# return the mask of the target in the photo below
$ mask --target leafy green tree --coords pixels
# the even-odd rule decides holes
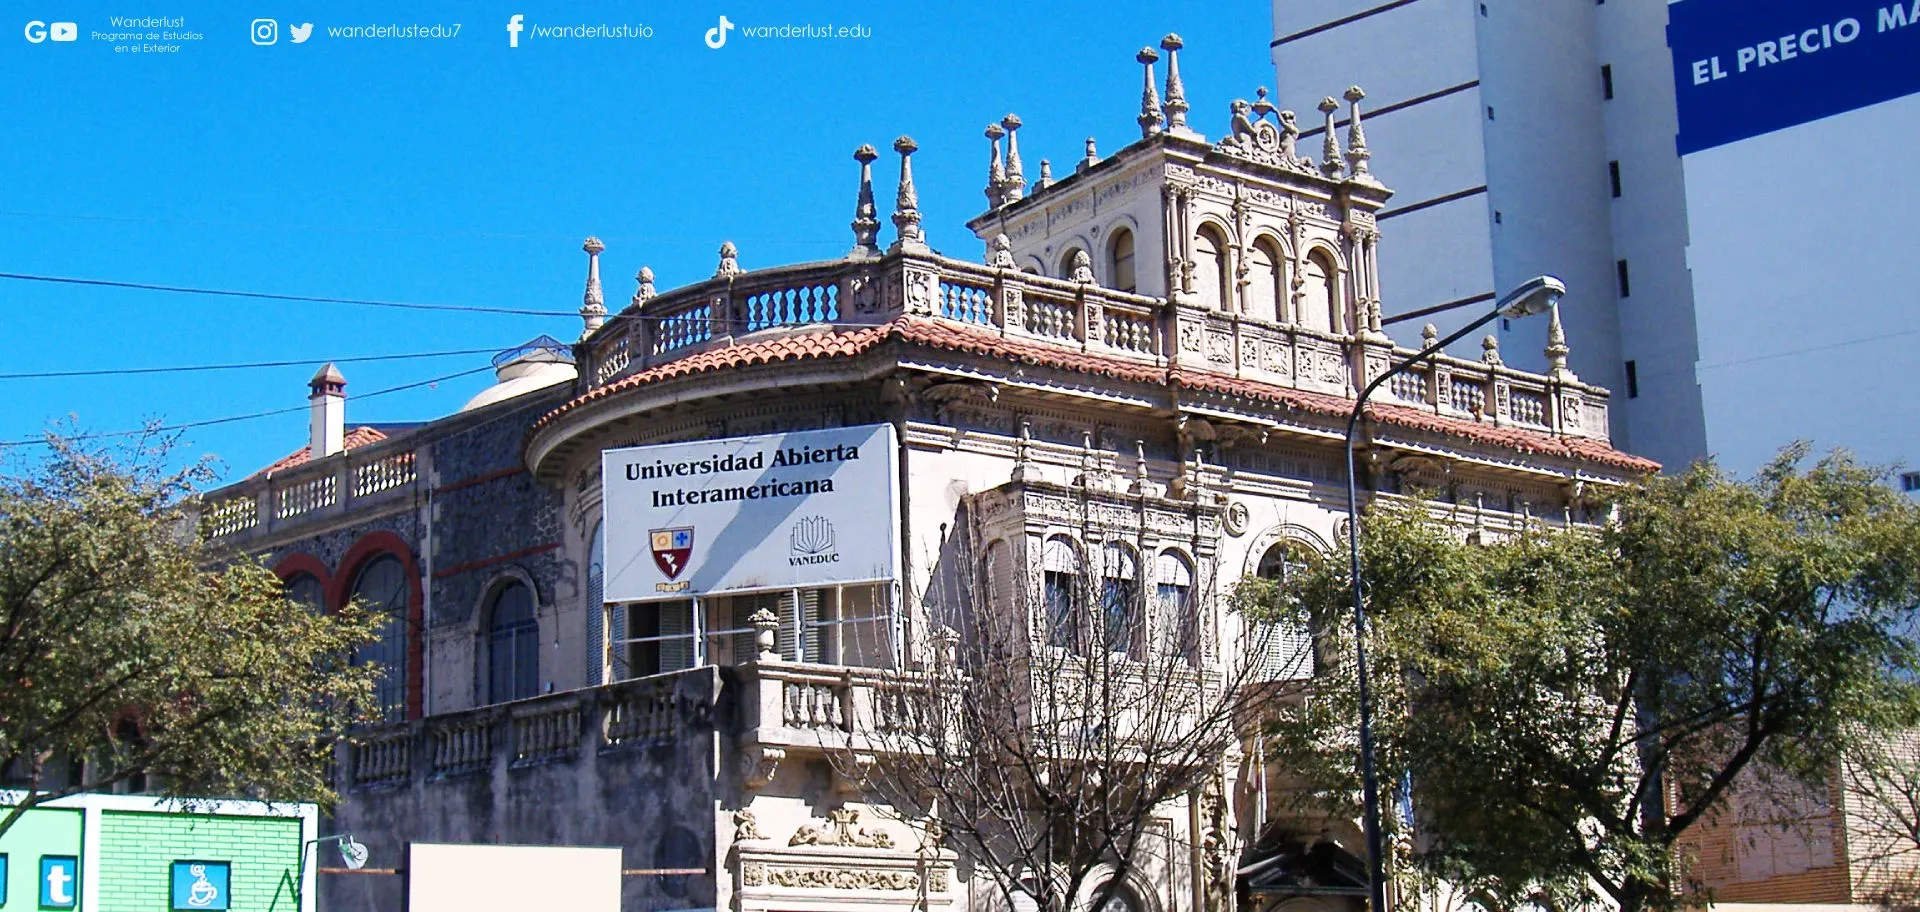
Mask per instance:
[[[1914,623],[1920,599],[1920,508],[1887,485],[1887,473],[1837,452],[1806,468],[1808,448],[1790,446],[1751,480],[1732,480],[1709,463],[1617,493],[1610,523],[1572,532],[1535,528],[1480,543],[1436,504],[1380,502],[1361,524],[1382,781],[1410,785],[1414,825],[1392,820],[1401,870],[1460,883],[1491,907],[1542,899],[1557,905],[1593,898],[1596,889],[1627,912],[1675,907],[1690,889],[1680,839],[1725,801],[1737,778],[1793,785],[1823,782],[1850,745],[1909,723],[1920,695],[1914,676],[1920,653]],[[1270,610],[1298,612],[1325,633],[1322,652],[1337,662],[1274,727],[1276,761],[1299,772],[1297,799],[1356,815],[1355,706],[1347,563],[1330,558],[1264,598]]]
[[[178,472],[164,469],[169,441],[149,436],[119,452],[90,449],[71,439],[49,434],[46,456],[0,479],[0,771],[9,786],[25,786],[0,813],[0,835],[32,807],[69,794],[106,790],[130,782],[173,798],[247,796],[286,801],[331,799],[326,764],[334,735],[356,720],[353,707],[369,704],[373,669],[342,660],[373,637],[373,622],[356,609],[320,615],[288,600],[278,579],[257,561],[209,550],[195,529],[192,494],[213,474],[205,461]]]

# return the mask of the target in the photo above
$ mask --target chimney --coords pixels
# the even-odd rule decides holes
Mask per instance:
[[[310,434],[309,459],[316,460],[342,452],[344,445],[344,423],[345,379],[334,364],[328,363],[316,373],[310,382]]]

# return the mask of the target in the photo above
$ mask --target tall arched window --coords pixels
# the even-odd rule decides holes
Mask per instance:
[[[610,680],[620,680],[629,676],[627,650],[624,645],[610,647],[610,640],[621,640],[628,636],[626,629],[626,610],[624,606],[615,606],[609,611],[604,599],[604,524],[596,524],[588,541],[584,605],[587,627],[587,684],[598,685]],[[612,666],[610,678],[607,671],[610,657]]]
[[[1199,228],[1195,244],[1194,293],[1200,296],[1201,301],[1221,310],[1232,310],[1230,248],[1224,233],[1211,224]]]
[[[379,618],[376,640],[359,648],[354,658],[354,664],[375,664],[382,669],[374,686],[374,707],[383,719],[390,721],[404,720],[407,715],[409,587],[404,566],[398,557],[391,554],[383,554],[369,561],[356,576],[350,597],[365,610]]]
[[[1324,250],[1315,250],[1306,260],[1300,323],[1308,328],[1331,332],[1341,332],[1344,321],[1340,318],[1337,290],[1337,268]]]
[[[1135,239],[1132,231],[1126,228],[1116,228],[1109,237],[1108,286],[1121,291],[1136,292],[1135,256]]]
[[[316,577],[308,573],[298,573],[282,582],[287,599],[306,608],[311,612],[317,614],[324,610],[324,586]]]
[[[539,629],[532,589],[516,579],[499,588],[494,595],[487,612],[487,703],[497,703],[523,699],[537,695],[539,671]]]
[[[1065,536],[1055,536],[1046,540],[1043,550],[1043,595],[1048,626],[1048,644],[1055,646],[1074,648],[1079,644],[1079,603],[1082,589],[1080,562],[1077,547]]]
[[[1254,244],[1250,253],[1250,284],[1248,290],[1248,311],[1255,316],[1285,322],[1289,319],[1286,297],[1288,290],[1284,274],[1284,260],[1278,244],[1270,237],[1262,237]]]
[[[1251,639],[1248,647],[1255,655],[1257,680],[1300,678],[1317,669],[1317,656],[1313,655],[1311,635],[1303,620],[1255,623],[1248,632]],[[1312,556],[1309,546],[1299,540],[1282,540],[1269,547],[1257,564],[1256,576],[1284,585],[1290,582]]]
[[[1193,569],[1184,556],[1171,550],[1160,553],[1155,563],[1156,598],[1159,616],[1160,652],[1191,658],[1199,655],[1198,631],[1199,625],[1193,597]]]
[[[1130,650],[1133,644],[1135,609],[1138,599],[1138,563],[1129,549],[1122,544],[1109,542],[1102,550],[1102,563],[1101,613],[1106,650],[1117,652]]]

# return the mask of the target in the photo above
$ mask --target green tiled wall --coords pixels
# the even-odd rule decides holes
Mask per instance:
[[[82,855],[83,812],[77,810],[40,808],[27,811],[0,839],[0,854],[8,855],[6,901],[0,908],[12,912],[38,909],[39,867],[41,855],[65,855],[78,856]],[[0,805],[0,815],[11,809]],[[83,908],[88,899],[81,896]]]
[[[230,902],[232,912],[298,912],[299,858],[302,846],[300,819],[267,817],[211,817],[194,815],[106,811],[102,815],[98,898],[87,907],[98,912],[169,912],[169,869],[174,860],[228,861],[231,866]]]

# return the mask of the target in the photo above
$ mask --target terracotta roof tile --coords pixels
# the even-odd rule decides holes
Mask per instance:
[[[1133,382],[1170,384],[1275,402],[1309,413],[1340,418],[1350,413],[1350,398],[1289,388],[1176,366],[1171,368],[1069,350],[1003,335],[990,329],[929,318],[904,316],[882,325],[852,330],[820,329],[708,350],[632,374],[575,398],[546,414],[529,429],[534,433],[564,414],[586,404],[645,384],[709,371],[780,362],[857,356],[891,339],[938,349],[1007,359],[1017,363],[1059,367],[1073,371]],[[1616,450],[1594,439],[1571,438],[1443,416],[1400,405],[1370,404],[1366,415],[1373,420],[1411,429],[1446,434],[1524,452],[1583,459],[1633,471],[1657,472],[1659,463]]]
[[[385,440],[389,436],[372,426],[360,426],[347,431],[343,437],[343,451],[365,446]],[[259,477],[272,473],[283,471],[307,463],[311,458],[311,446],[304,446],[250,476]]]

